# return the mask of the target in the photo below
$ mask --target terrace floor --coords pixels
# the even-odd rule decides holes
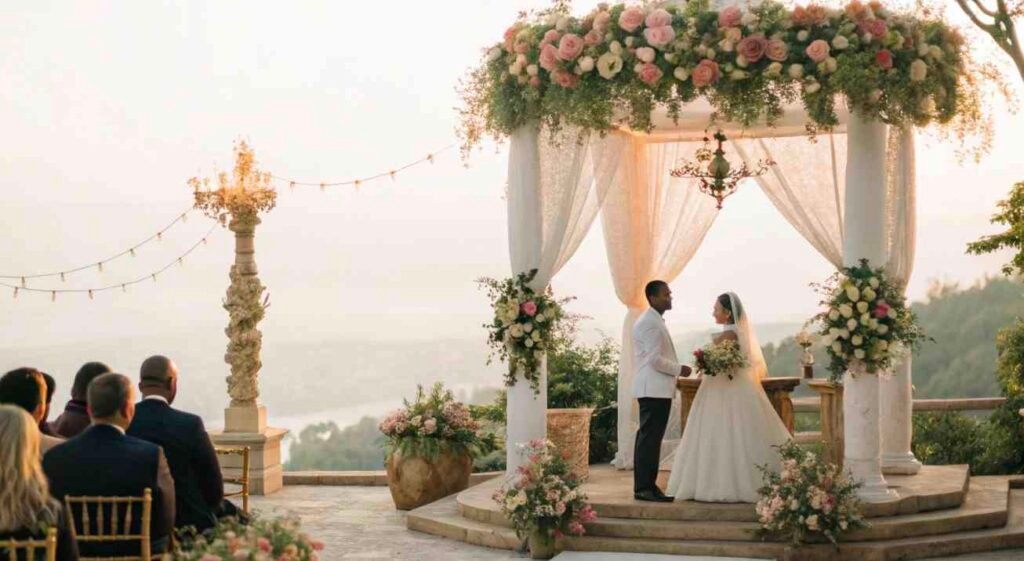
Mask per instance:
[[[325,542],[326,548],[322,556],[323,561],[386,559],[428,561],[453,561],[525,559],[525,554],[474,546],[408,530],[405,524],[405,513],[395,510],[387,487],[315,486],[285,486],[282,491],[268,497],[253,497],[251,507],[266,514],[291,514],[301,517],[304,529],[312,535]],[[1019,561],[1024,558],[1024,550],[1008,550],[998,552],[957,557],[947,559],[959,561]],[[573,560],[593,559],[594,561],[623,558],[622,554],[586,554],[573,553]]]

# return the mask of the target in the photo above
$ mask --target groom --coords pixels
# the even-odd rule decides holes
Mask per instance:
[[[665,495],[656,485],[660,456],[660,447],[667,425],[672,399],[676,391],[677,376],[689,377],[691,368],[680,364],[662,315],[672,308],[672,293],[665,281],[655,280],[646,285],[645,294],[650,307],[637,321],[632,330],[634,362],[636,369],[633,389],[634,397],[638,400],[640,425],[636,436],[634,454],[634,495],[637,500],[657,502],[670,502],[674,499]]]

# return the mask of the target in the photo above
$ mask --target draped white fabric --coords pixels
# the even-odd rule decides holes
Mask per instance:
[[[634,372],[631,330],[634,322],[647,307],[644,288],[649,281],[659,279],[669,282],[676,278],[697,251],[717,214],[713,200],[700,192],[687,180],[670,177],[670,172],[682,158],[692,158],[697,143],[645,144],[641,138],[615,135],[628,140],[627,153],[622,159],[602,210],[602,220],[609,263],[617,296],[627,308],[623,329],[618,385],[618,450],[614,463],[621,469],[632,469],[634,433],[636,429],[637,410],[631,392]],[[679,439],[678,403],[674,403],[666,440]]]
[[[567,127],[553,134],[534,125],[521,127],[512,135],[509,159],[508,184],[508,213],[510,258],[513,273],[524,273],[536,268],[538,272],[532,284],[537,290],[547,287],[553,277],[576,251],[596,217],[624,150],[624,139],[610,135],[602,138]],[[512,473],[522,461],[516,444],[546,436],[546,361],[540,369],[540,393],[535,395],[529,384],[520,377],[508,393],[507,424],[507,473]]]

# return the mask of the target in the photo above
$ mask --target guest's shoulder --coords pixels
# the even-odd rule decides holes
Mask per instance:
[[[145,440],[131,435],[126,435],[123,441],[125,447],[140,455],[149,456],[157,456],[161,450],[161,446]]]

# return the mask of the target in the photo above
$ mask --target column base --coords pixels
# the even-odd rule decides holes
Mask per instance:
[[[882,458],[882,474],[903,475],[912,475],[917,474],[923,465],[916,458],[913,453],[908,451],[904,453],[883,453]]]
[[[216,446],[231,447],[249,447],[249,489],[250,495],[265,495],[274,493],[283,487],[283,467],[281,463],[281,441],[289,430],[277,428],[267,428],[261,433],[223,432],[210,432],[211,439]],[[242,468],[242,456],[220,456],[222,473],[226,477],[240,477]]]

